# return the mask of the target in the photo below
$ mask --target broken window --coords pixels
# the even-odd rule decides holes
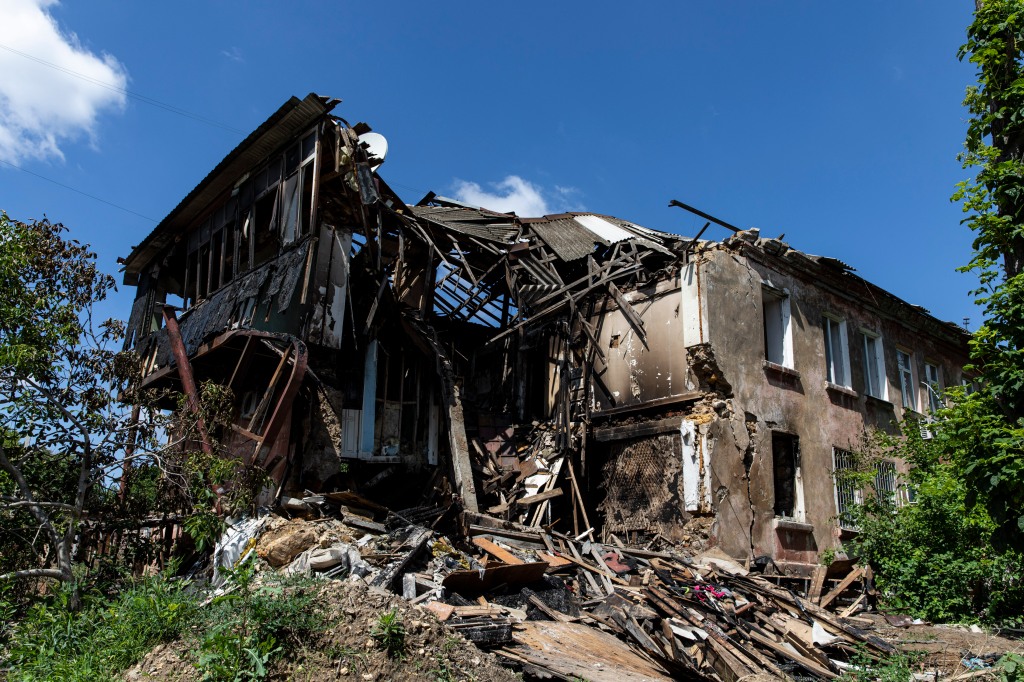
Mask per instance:
[[[829,315],[824,315],[822,320],[823,326],[826,363],[826,378],[828,382],[839,386],[850,387],[849,376],[849,361],[845,321]]]
[[[195,303],[197,290],[196,284],[197,280],[197,256],[196,252],[190,251],[186,259],[186,269],[184,281],[183,304],[183,308],[188,308]]]
[[[770,287],[762,287],[765,357],[770,362],[787,367],[793,367],[792,340],[790,326],[790,301],[787,293]]]
[[[252,267],[256,267],[277,256],[279,249],[279,237],[277,231],[278,195],[277,190],[272,190],[257,200],[255,204],[255,222],[253,238],[254,242]]]
[[[237,273],[240,274],[249,270],[251,266],[253,246],[253,242],[251,235],[254,223],[254,216],[252,210],[247,210],[244,215],[240,220],[240,226],[237,235]]]
[[[928,403],[930,410],[934,413],[943,407],[943,403],[941,397],[942,388],[940,380],[940,375],[938,366],[930,363],[925,363],[924,367],[925,381],[925,386],[928,396]]]
[[[864,392],[868,395],[885,400],[887,399],[887,383],[885,379],[884,360],[881,337],[868,331],[862,331],[863,370],[864,374]]]
[[[802,520],[802,492],[800,488],[800,463],[798,437],[789,433],[772,431],[772,449],[774,500],[774,514],[779,517]]]
[[[199,249],[197,261],[198,265],[197,270],[198,284],[196,297],[197,301],[205,298],[209,290],[209,242],[202,244]]]
[[[283,193],[281,219],[281,238],[284,245],[292,244],[298,236],[301,204],[299,189],[299,175],[296,171],[286,179],[283,186]]]
[[[210,270],[209,291],[213,291],[219,288],[221,284],[221,276],[222,272],[221,268],[223,251],[223,232],[219,230],[212,235],[210,250]]]
[[[896,355],[903,408],[916,411],[917,409],[915,386],[913,378],[913,362],[911,353],[897,348]]]
[[[234,266],[236,258],[235,247],[235,225],[233,221],[224,227],[224,243],[223,248],[224,252],[222,282],[226,283],[231,281],[235,274]]]
[[[300,231],[303,235],[309,233],[312,222],[313,198],[313,187],[314,167],[312,162],[308,162],[302,168],[300,222]]]
[[[832,447],[834,490],[839,528],[857,530],[854,513],[856,506],[863,502],[862,492],[850,475],[856,470],[856,458],[852,452]]]

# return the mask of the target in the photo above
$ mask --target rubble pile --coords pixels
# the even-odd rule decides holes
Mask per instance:
[[[858,568],[836,578],[825,597],[819,596],[827,581],[824,567],[810,579],[792,580],[760,574],[756,562],[751,571],[716,550],[697,556],[596,542],[591,530],[577,537],[464,511],[454,532],[446,536],[430,528],[447,510],[427,508],[392,512],[352,492],[283,500],[282,506],[293,518],[266,516],[236,524],[217,547],[215,562],[230,566],[251,551],[277,570],[355,581],[399,594],[412,604],[422,606],[469,641],[500,656],[509,666],[541,678],[605,680],[654,680],[680,676],[730,682],[755,674],[821,679],[837,678],[855,660],[880,659],[896,653],[896,648],[862,628],[871,622],[853,616],[871,592],[870,573]],[[843,605],[841,614],[822,607]],[[784,586],[799,583],[801,592]]]

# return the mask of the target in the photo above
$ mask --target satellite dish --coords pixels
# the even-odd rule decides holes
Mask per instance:
[[[369,160],[369,167],[373,170],[380,166],[384,161],[388,151],[388,143],[385,137],[378,133],[372,132],[368,132],[359,136],[360,145],[365,145]]]

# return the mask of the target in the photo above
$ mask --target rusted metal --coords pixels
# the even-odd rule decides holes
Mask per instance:
[[[162,311],[169,342],[176,361],[178,373],[186,399],[186,405],[195,418],[203,452],[208,455],[213,455],[213,450],[207,429],[200,410],[198,392],[193,376],[192,367],[183,343],[179,326],[172,306],[164,305]]]

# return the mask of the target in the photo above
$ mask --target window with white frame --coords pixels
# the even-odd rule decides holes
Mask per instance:
[[[928,405],[932,413],[936,412],[944,406],[941,398],[942,388],[939,367],[934,364],[925,362],[924,369],[925,378],[924,382],[928,397]]]
[[[913,367],[913,357],[911,353],[897,348],[896,352],[898,373],[902,399],[902,404],[905,409],[917,410],[916,392],[915,387]]]
[[[824,315],[822,319],[826,361],[826,378],[828,382],[839,386],[850,387],[850,379],[849,356],[847,342],[845,321],[830,315]]]
[[[862,341],[863,367],[865,385],[864,390],[865,394],[884,400],[888,400],[887,387],[881,336],[862,329],[861,334]]]
[[[793,368],[793,357],[790,318],[790,300],[787,292],[766,286],[762,290],[764,332],[765,358],[770,362],[789,368]]]
[[[840,528],[852,530],[858,529],[854,519],[854,508],[863,502],[862,492],[849,475],[856,469],[856,461],[855,456],[852,452],[833,447],[832,451],[833,463],[834,491],[837,513],[837,517]]]

